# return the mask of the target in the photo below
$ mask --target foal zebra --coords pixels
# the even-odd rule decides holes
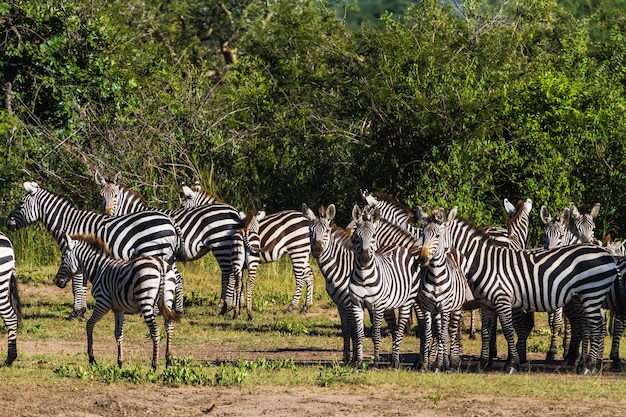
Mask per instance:
[[[476,228],[457,218],[446,227],[447,239],[465,256],[467,263],[464,271],[470,287],[476,300],[497,313],[508,344],[507,372],[514,372],[519,368],[520,356],[525,361],[525,339],[520,337],[516,347],[511,314],[515,308],[530,312],[541,311],[550,312],[567,305],[576,309],[581,324],[591,339],[591,349],[579,363],[580,371],[584,373],[597,371],[597,362],[604,335],[601,309],[617,279],[617,268],[612,256],[603,249],[593,245],[576,245],[549,250],[521,251],[500,246],[486,237]],[[486,364],[489,358],[481,354],[481,365]]]
[[[25,182],[24,187],[27,193],[7,218],[7,226],[9,230],[16,231],[40,220],[57,242],[62,253],[65,251],[64,233],[81,234],[92,234],[104,241],[111,250],[114,256],[121,259],[128,259],[134,255],[159,256],[174,267],[175,255],[180,249],[180,241],[179,230],[170,218],[157,211],[146,211],[115,218],[77,209],[68,200],[42,188],[35,182]],[[78,275],[71,281],[74,298],[74,316],[82,316],[86,310],[86,282]],[[177,299],[177,311],[182,308],[182,292]],[[68,283],[56,280],[56,284],[62,288]],[[182,285],[182,278],[176,272],[180,285]]]
[[[21,307],[17,285],[17,278],[15,274],[15,258],[12,243],[4,234],[0,233],[0,314],[7,328],[8,338],[8,351],[5,365],[10,366],[17,357],[17,335],[18,325],[21,320]]]
[[[445,223],[451,221],[455,218],[457,210],[455,206],[447,215],[442,209],[433,209],[431,216],[422,217],[422,221],[425,225],[423,232],[423,243],[418,262],[423,265],[418,296],[418,302],[423,311],[431,315],[434,326],[434,332],[437,339],[437,351],[434,372],[454,370],[460,365],[460,345],[458,339],[460,335],[458,330],[462,316],[462,309],[467,297],[469,290],[464,274],[460,266],[462,255],[454,248],[449,248],[444,233]],[[430,340],[421,345],[426,349],[421,353],[426,369],[429,365],[430,351]],[[451,344],[448,350],[448,340]]]
[[[372,337],[374,344],[374,361],[375,367],[380,361],[379,349],[381,336],[380,329],[385,310],[398,309],[398,319],[397,326],[392,334],[393,342],[391,366],[398,368],[400,347],[406,325],[414,307],[419,287],[419,267],[413,251],[401,246],[378,247],[377,238],[377,228],[380,221],[380,213],[377,206],[370,210],[362,211],[359,206],[354,206],[352,214],[353,220],[356,224],[350,241],[355,252],[355,260],[350,279],[349,287],[353,319],[356,326],[355,341],[355,356],[354,363],[358,368],[362,363],[362,345],[364,336],[363,321],[363,311],[365,307],[372,313]]]
[[[152,369],[157,368],[160,334],[155,318],[157,305],[165,320],[166,336],[166,367],[171,366],[172,360],[170,349],[174,321],[179,321],[180,315],[174,312],[176,285],[176,275],[170,266],[160,258],[140,256],[127,260],[114,259],[102,240],[91,235],[64,235],[65,249],[57,275],[57,280],[66,281],[79,272],[85,276],[92,284],[92,295],[95,300],[94,310],[86,325],[89,362],[95,363],[93,348],[93,327],[111,309],[115,316],[115,334],[118,350],[117,361],[119,368],[123,366],[123,332],[124,314],[129,313],[141,313],[148,328],[153,342]]]

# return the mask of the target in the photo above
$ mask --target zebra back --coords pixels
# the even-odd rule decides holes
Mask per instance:
[[[394,224],[408,231],[415,239],[419,239],[422,230],[412,224],[414,218],[414,214],[408,207],[391,197],[380,193],[372,193],[366,189],[360,191],[362,197],[368,205],[378,207],[381,219],[391,224]]]

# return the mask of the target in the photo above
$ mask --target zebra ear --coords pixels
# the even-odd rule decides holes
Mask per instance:
[[[185,185],[184,184],[182,188],[183,190],[184,195],[189,198],[193,197],[194,193],[191,188]]]
[[[316,217],[314,213],[306,204],[307,203],[302,203],[302,212],[305,217],[309,220],[311,221],[315,219]]]
[[[64,237],[65,239],[68,250],[73,250],[75,246],[76,242],[76,241],[71,238],[69,234],[65,233]]]
[[[120,185],[121,183],[122,178],[122,174],[123,173],[119,172],[115,175],[114,180],[114,181],[116,185]]]
[[[266,207],[267,206],[263,205],[259,212],[257,214],[257,220],[259,221],[263,220],[266,216],[267,212],[266,211]]]
[[[367,189],[361,192],[362,196],[368,205],[376,205],[378,202],[378,200],[373,196],[371,192],[370,193]]]
[[[357,205],[356,204],[353,208],[352,213],[352,219],[356,222],[358,222],[360,220],[362,212],[361,208]]]
[[[591,214],[592,218],[594,218],[598,215],[600,208],[600,203],[595,203],[590,212],[590,216]]]
[[[447,222],[451,222],[452,221],[456,218],[458,210],[458,206],[454,206],[448,213],[447,218]]]
[[[245,220],[247,216],[247,214],[245,212],[241,211],[239,211],[239,216],[240,220]]]
[[[371,219],[374,223],[375,222],[379,221],[381,217],[380,210],[378,206],[374,206],[374,207],[371,214]]]
[[[99,184],[103,186],[106,185],[106,179],[100,174],[98,170],[96,170],[95,173],[95,181]]]
[[[528,211],[530,213],[531,210],[532,212],[532,200],[530,199],[526,199],[524,203],[524,209]]]
[[[427,224],[430,220],[430,218],[426,212],[421,206],[417,206],[417,207],[415,210],[416,217],[420,220],[425,224]]]
[[[544,205],[542,205],[540,209],[540,217],[544,224],[547,224],[551,222],[552,218],[547,207]]]
[[[576,205],[572,202],[571,202],[567,211],[569,211],[569,215],[574,219],[580,217],[580,213]]]
[[[32,194],[36,193],[39,188],[39,186],[36,182],[32,181],[34,182],[24,182],[23,185],[25,189],[28,193],[32,195]]]
[[[331,204],[327,207],[326,212],[326,216],[329,221],[332,221],[334,218],[336,214],[336,209],[334,204]]]
[[[507,212],[510,216],[513,216],[516,212],[515,206],[506,198],[504,200],[504,207]]]

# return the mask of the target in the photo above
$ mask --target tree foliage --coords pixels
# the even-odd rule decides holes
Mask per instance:
[[[367,11],[373,2],[335,1],[244,1],[184,0],[148,2],[144,0],[110,1],[0,1],[0,73],[4,100],[0,112],[0,188],[3,212],[7,213],[23,193],[20,182],[33,179],[88,208],[96,208],[95,170],[111,176],[121,171],[125,181],[158,207],[178,207],[181,184],[198,180],[222,198],[244,210],[266,204],[271,211],[336,203],[340,222],[347,222],[352,205],[360,202],[359,187],[385,192],[410,205],[458,205],[463,216],[481,225],[502,225],[506,218],[501,199],[533,199],[536,208],[544,204],[557,213],[570,203],[602,203],[597,235],[626,236],[626,214],[621,207],[626,156],[626,127],[622,118],[626,104],[626,22],[621,0],[598,2],[490,0],[395,2],[376,16],[376,24],[352,24],[350,12]],[[538,243],[541,224],[533,215],[531,245]]]

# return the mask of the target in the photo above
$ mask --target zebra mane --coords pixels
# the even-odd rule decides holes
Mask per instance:
[[[124,193],[128,194],[136,199],[140,201],[143,206],[148,207],[148,204],[144,197],[136,191],[125,186],[120,184],[119,187],[122,193]]]
[[[189,188],[193,191],[202,195],[203,197],[207,196],[219,203],[225,203],[225,201],[215,194],[203,188],[201,184],[198,182],[196,182]]]
[[[516,205],[515,208],[515,214],[509,218],[507,224],[509,224],[514,222],[522,215],[523,211],[524,204],[525,202],[523,200],[519,200]]]
[[[254,210],[251,210],[247,213],[245,221],[245,228],[249,228],[248,227],[257,214],[257,211],[253,209]]]
[[[405,213],[410,223],[414,218],[414,214],[412,210],[407,206],[396,199],[390,195],[377,192],[371,192],[371,195],[375,197],[377,200],[382,201],[388,204],[397,208]]]
[[[71,239],[78,240],[83,242],[95,251],[101,254],[111,257],[113,256],[111,251],[104,241],[94,235],[90,234],[71,234],[70,237]]]

